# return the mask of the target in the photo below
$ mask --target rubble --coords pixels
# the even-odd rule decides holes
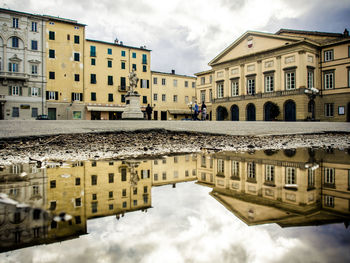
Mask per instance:
[[[122,159],[130,157],[135,158],[139,158],[175,154],[199,152],[204,150],[209,151],[237,151],[285,149],[305,147],[350,149],[350,136],[345,133],[335,133],[284,135],[278,136],[244,136],[214,135],[202,133],[190,132],[178,132],[159,129],[144,131],[129,131],[75,134],[69,134],[50,136],[44,136],[2,139],[0,142],[0,165],[7,165],[15,163],[26,163],[34,161],[43,162],[54,162],[71,161],[91,159]]]

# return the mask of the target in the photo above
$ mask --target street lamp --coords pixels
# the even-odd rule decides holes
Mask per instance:
[[[312,115],[311,120],[315,120],[315,101],[316,96],[319,92],[319,90],[313,87],[305,89],[305,93],[308,97],[309,98],[309,102],[308,107],[310,113],[311,110]]]
[[[192,109],[192,101],[191,101],[187,104],[191,111],[191,120],[193,120]]]

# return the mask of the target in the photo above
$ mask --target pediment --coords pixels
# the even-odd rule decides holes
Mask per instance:
[[[209,64],[211,66],[233,60],[242,57],[256,53],[261,52],[280,47],[284,46],[288,43],[293,43],[299,41],[300,39],[287,36],[280,36],[272,34],[258,32],[248,31],[239,38],[213,59]]]
[[[15,53],[13,56],[9,58],[9,61],[14,62],[20,62],[23,60],[19,58],[18,57]]]

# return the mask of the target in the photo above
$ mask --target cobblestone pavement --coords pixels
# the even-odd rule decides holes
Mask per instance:
[[[15,121],[0,120],[0,138],[19,137],[65,134],[118,131],[142,130],[155,129],[164,129],[174,131],[182,131],[203,132],[216,134],[239,135],[280,135],[303,134],[307,134],[329,132],[350,132],[350,123],[320,122],[251,122],[211,121],[148,121],[144,120],[140,121],[90,121],[86,120],[80,121],[23,121],[19,120]]]

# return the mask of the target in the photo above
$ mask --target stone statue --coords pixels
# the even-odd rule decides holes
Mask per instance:
[[[129,78],[130,88],[129,92],[132,93],[134,93],[134,89],[138,86],[137,85],[139,79],[134,71],[134,68],[131,73],[130,71]]]

